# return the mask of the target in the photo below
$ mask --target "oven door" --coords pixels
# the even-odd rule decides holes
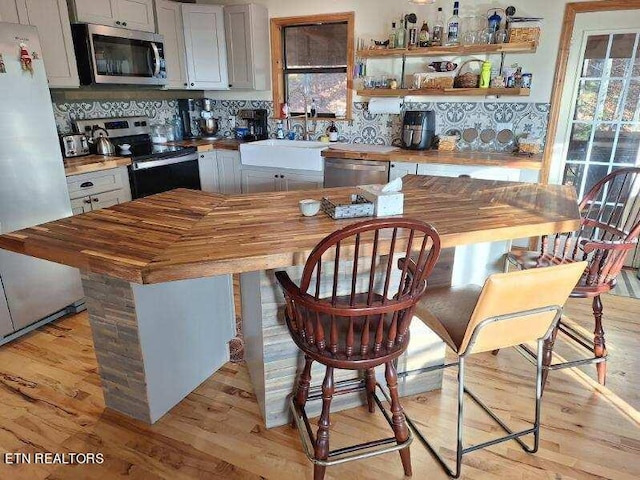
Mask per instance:
[[[184,155],[174,156],[136,163],[129,167],[129,173],[133,199],[143,197],[177,188],[201,189],[197,152],[190,152]]]
[[[92,82],[98,84],[138,84],[163,85],[167,83],[164,53],[163,37],[157,34],[145,32],[135,31],[98,25],[85,24],[83,29],[88,50],[87,55],[90,59],[91,77]]]

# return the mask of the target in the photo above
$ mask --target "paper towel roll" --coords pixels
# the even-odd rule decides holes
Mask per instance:
[[[368,107],[368,111],[372,114],[400,114],[403,101],[402,98],[397,97],[395,98],[373,98],[369,100]]]

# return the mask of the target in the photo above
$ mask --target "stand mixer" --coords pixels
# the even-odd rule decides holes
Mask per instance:
[[[199,125],[203,140],[204,139],[217,139],[216,135],[219,129],[218,120],[214,117],[212,101],[209,99],[203,99],[203,108],[200,114],[200,118]]]

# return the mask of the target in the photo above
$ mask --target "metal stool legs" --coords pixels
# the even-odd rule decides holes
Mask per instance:
[[[518,442],[524,451],[531,453],[536,453],[539,447],[539,440],[542,392],[542,374],[543,370],[542,359],[543,340],[538,340],[536,370],[536,385],[534,422],[531,428],[515,432],[473,393],[465,387],[464,377],[465,373],[465,356],[459,357],[458,366],[456,447],[456,455],[455,466],[453,470],[419,430],[414,422],[407,416],[407,421],[416,435],[450,477],[458,479],[460,475],[463,455],[471,452],[507,441],[514,440]],[[466,447],[463,446],[464,428],[464,399],[465,393],[493,419],[508,435]],[[528,446],[520,437],[533,434],[533,446]],[[455,365],[454,363],[438,366],[440,369]]]

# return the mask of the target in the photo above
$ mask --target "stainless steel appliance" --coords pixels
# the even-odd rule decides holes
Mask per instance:
[[[167,84],[166,65],[164,54],[163,36],[158,34],[91,24],[72,24],[72,31],[80,81],[82,85],[97,84],[129,84],[162,85]]]
[[[95,147],[95,153],[99,155],[115,155],[115,146],[108,137],[108,132],[104,128],[98,127],[92,130],[92,138],[91,140]]]
[[[182,124],[183,135],[185,139],[192,139],[199,138],[200,134],[199,130],[198,121],[199,117],[197,104],[198,100],[194,99],[179,99],[178,102],[179,117]]]
[[[71,210],[58,136],[56,130],[50,94],[42,58],[42,51],[35,27],[0,22],[0,53],[7,73],[0,73],[0,179],[0,231],[6,233],[70,216]],[[84,297],[78,269],[0,250],[0,344],[79,307]],[[32,54],[32,71],[23,70],[18,55],[20,42],[25,44],[25,49]]]
[[[324,188],[346,186],[353,186],[371,184],[384,184],[388,182],[389,174],[389,162],[383,162],[360,160],[349,160],[325,158],[324,179]]]
[[[248,134],[244,136],[244,140],[248,141],[263,140],[268,139],[268,131],[267,127],[268,113],[266,109],[244,109],[238,111],[238,116],[242,119],[247,122],[247,126],[249,130]]]
[[[75,127],[78,132],[91,132],[101,128],[105,130],[113,143],[118,147],[125,144],[129,144],[132,164],[129,168],[129,176],[133,198],[139,198],[177,188],[201,189],[199,171],[197,149],[193,147],[185,147],[156,144],[151,143],[149,120],[146,116],[81,120],[75,122]]]
[[[88,140],[86,136],[82,134],[66,134],[60,136],[60,144],[62,149],[62,153],[65,158],[79,157],[80,156],[88,155],[90,151]]]
[[[200,129],[203,139],[214,139],[218,131],[218,120],[214,117],[212,99],[203,99],[203,107],[200,113]]]
[[[403,147],[407,149],[422,150],[430,149],[435,135],[435,111],[406,111],[404,115],[402,137]]]

